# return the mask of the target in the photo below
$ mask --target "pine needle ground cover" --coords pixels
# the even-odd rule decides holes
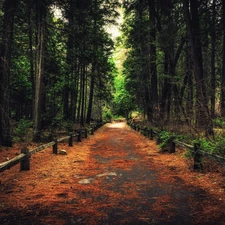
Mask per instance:
[[[178,151],[174,154],[160,153],[157,145],[140,134],[132,130],[124,123],[111,123],[101,128],[93,135],[70,147],[65,143],[60,144],[58,148],[67,150],[68,155],[53,155],[51,148],[45,150],[32,156],[31,161],[31,170],[20,172],[18,165],[0,174],[0,218],[1,224],[8,225],[23,225],[27,224],[42,225],[50,224],[59,225],[74,224],[99,225],[138,224],[142,225],[149,224],[225,224],[225,208],[224,177],[223,173],[213,171],[205,173],[192,172],[189,167],[190,162],[185,159],[183,151]],[[4,149],[0,152],[1,162],[7,157],[14,157],[19,150],[16,145],[11,149]]]

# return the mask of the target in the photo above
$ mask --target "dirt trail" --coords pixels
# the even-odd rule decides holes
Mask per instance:
[[[31,157],[31,170],[20,172],[17,166],[0,174],[0,224],[14,225],[44,225],[48,224],[61,225],[65,224],[70,225],[78,224],[93,225],[111,225],[126,224],[141,225],[154,224],[158,225],[181,224],[225,224],[224,202],[225,204],[224,184],[219,183],[218,174],[203,174],[190,172],[187,162],[178,154],[159,154],[155,141],[151,141],[131,129],[124,123],[111,123],[106,125],[98,130],[94,136],[90,136],[81,143],[76,143],[73,147],[69,147],[65,144],[59,147],[67,150],[68,155],[51,155],[51,149],[47,149]]]

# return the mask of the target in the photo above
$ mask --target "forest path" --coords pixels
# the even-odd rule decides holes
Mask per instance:
[[[14,167],[10,170],[1,174],[0,185],[0,218],[1,224],[34,225],[48,224],[61,225],[66,224],[71,225],[75,224],[96,225],[111,225],[128,224],[139,225],[156,224],[161,225],[178,224],[225,224],[224,219],[225,214],[223,208],[225,197],[223,191],[219,197],[210,192],[207,188],[203,189],[203,183],[210,183],[210,188],[219,188],[210,181],[210,177],[197,173],[190,172],[186,161],[178,154],[160,154],[154,140],[150,141],[145,137],[131,129],[124,123],[112,123],[104,126],[97,131],[94,136],[90,136],[81,143],[77,143],[72,147],[60,146],[67,150],[68,155],[52,155],[49,148],[31,158],[31,171],[18,172],[18,168]]]

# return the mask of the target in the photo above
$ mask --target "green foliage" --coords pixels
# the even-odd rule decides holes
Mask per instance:
[[[161,131],[158,136],[158,137],[160,141],[160,142],[159,146],[161,150],[165,149],[167,147],[168,143],[169,140],[171,136],[174,136],[174,134],[167,131]]]
[[[225,156],[225,138],[221,137],[217,137],[214,141],[210,141],[204,138],[199,139],[198,142],[200,145],[201,150],[212,154],[218,154],[224,156]]]
[[[211,142],[204,138],[200,138],[198,141],[199,145],[200,143],[200,148],[204,151],[211,153],[213,153],[215,150],[215,143]]]
[[[214,153],[225,156],[225,138],[219,138],[215,144],[215,146]]]
[[[135,106],[132,96],[129,93],[125,88],[125,78],[119,74],[115,79],[114,82],[115,91],[113,104],[114,106],[114,114],[120,115],[127,118],[129,113],[136,108],[136,104]]]
[[[187,137],[183,135],[178,135],[173,132],[165,131],[166,130],[159,132],[158,139],[159,137],[160,142],[159,146],[162,150],[167,147],[168,144],[171,137],[172,137],[176,140],[180,141],[184,141],[185,143],[187,142],[183,140],[187,139]]]
[[[193,157],[193,151],[190,149],[189,149],[185,152],[184,157],[187,158],[189,160],[191,160]]]
[[[104,109],[103,116],[103,120],[108,122],[112,122],[111,121],[113,117],[111,110],[109,108],[105,108],[107,109]]]
[[[62,127],[68,132],[73,132],[74,128],[74,124],[73,121],[69,120],[64,121],[62,123]]]
[[[23,119],[20,119],[16,126],[16,128],[14,130],[14,136],[15,134],[14,140],[18,142],[28,142],[30,134],[30,130],[32,126],[32,122],[29,120],[25,118],[21,118]]]
[[[116,120],[123,120],[125,118],[119,115],[113,115],[113,119]]]
[[[214,119],[214,126],[217,127],[221,128],[225,127],[225,119],[220,117],[218,117]]]

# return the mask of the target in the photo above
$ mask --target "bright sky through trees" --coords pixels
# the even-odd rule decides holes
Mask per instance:
[[[123,13],[121,8],[118,8],[118,13],[120,14],[118,18],[116,18],[116,24],[110,25],[109,24],[106,28],[106,31],[111,35],[114,41],[115,41],[118,36],[120,36],[120,28],[122,24],[123,20]]]

